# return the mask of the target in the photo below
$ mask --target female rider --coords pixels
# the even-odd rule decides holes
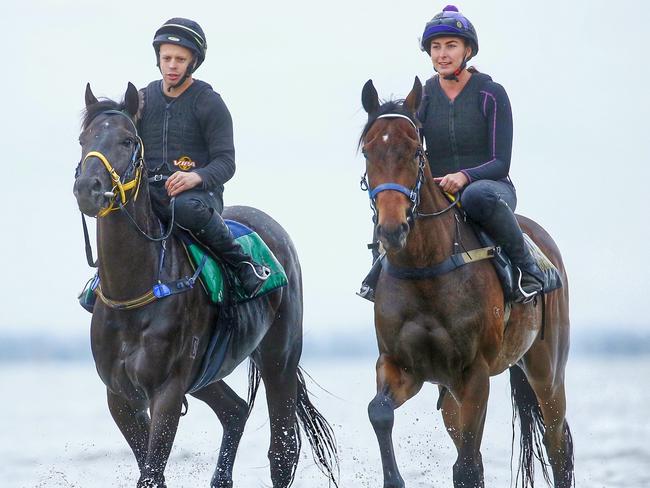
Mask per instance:
[[[421,49],[430,55],[436,74],[426,82],[423,99],[418,114],[429,163],[434,179],[444,191],[452,194],[461,193],[461,206],[470,218],[484,228],[506,252],[517,270],[515,301],[526,302],[542,291],[543,274],[529,252],[514,213],[517,201],[515,190],[509,176],[513,132],[511,108],[506,91],[489,76],[467,67],[467,62],[478,53],[479,48],[477,34],[471,22],[459,12],[455,6],[449,5],[426,24],[421,40]],[[362,285],[359,295],[372,300],[374,296],[374,285],[379,274],[380,264],[376,264]]]
[[[478,53],[479,48],[477,34],[471,22],[450,4],[426,24],[421,40],[421,49],[430,55],[436,74],[426,82],[422,104],[418,113],[426,146],[427,155],[434,179],[444,191],[452,194],[461,193],[461,205],[470,218],[484,228],[503,248],[517,269],[515,302],[528,301],[542,290],[543,275],[529,252],[514,213],[517,201],[515,189],[509,177],[513,130],[511,109],[506,90],[489,76],[467,68],[467,62]]]

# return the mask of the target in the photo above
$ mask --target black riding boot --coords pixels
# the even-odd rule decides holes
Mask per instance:
[[[375,291],[378,280],[381,272],[382,266],[382,259],[376,259],[373,264],[367,276],[363,280],[359,292],[357,292],[357,295],[374,303],[375,295]]]
[[[243,252],[241,246],[237,243],[232,234],[220,215],[213,213],[206,225],[200,230],[194,233],[195,237],[203,244],[209,248],[216,256],[234,269],[246,293],[249,297],[253,297],[259,290],[270,275],[270,269],[253,261],[251,257]]]
[[[367,275],[363,280],[359,291],[357,295],[374,303],[376,285],[380,275],[382,267],[382,260],[380,259],[379,248],[379,243],[376,241],[368,246],[372,250],[373,263],[371,269]]]
[[[514,213],[504,200],[499,199],[490,218],[480,223],[486,230],[503,248],[516,269],[515,284],[515,302],[524,303],[531,301],[535,296],[543,290],[544,275],[530,253]]]

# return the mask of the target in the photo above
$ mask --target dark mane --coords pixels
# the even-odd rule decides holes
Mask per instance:
[[[369,115],[368,121],[364,127],[358,142],[358,147],[361,147],[362,143],[370,128],[379,116],[391,113],[392,114],[396,114],[403,115],[409,118],[418,128],[420,125],[415,116],[404,107],[404,99],[399,99],[395,100],[384,101],[377,111]]]
[[[114,110],[123,111],[126,107],[125,101],[119,103],[107,98],[102,98],[98,102],[86,107],[82,113],[82,129],[85,130],[90,124],[95,117],[104,112],[110,110]]]

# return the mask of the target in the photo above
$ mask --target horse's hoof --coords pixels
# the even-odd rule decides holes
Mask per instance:
[[[164,480],[156,481],[152,478],[141,478],[138,482],[138,483],[136,488],[167,488],[166,484]]]
[[[232,478],[224,478],[220,479],[215,476],[210,482],[210,488],[232,488]]]
[[[230,480],[212,480],[210,487],[211,488],[233,488],[233,481],[229,479]]]

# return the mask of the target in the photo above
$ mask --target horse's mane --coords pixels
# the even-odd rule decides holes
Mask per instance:
[[[419,127],[419,123],[412,113],[405,108],[403,99],[384,101],[376,111],[369,115],[368,121],[364,127],[358,142],[358,147],[361,147],[362,143],[370,128],[379,116],[391,113],[392,114],[399,114],[408,117],[415,125]]]
[[[82,113],[82,129],[85,130],[90,124],[94,118],[100,114],[109,110],[125,111],[126,106],[125,102],[119,102],[106,98],[101,98],[98,102],[86,107]]]

